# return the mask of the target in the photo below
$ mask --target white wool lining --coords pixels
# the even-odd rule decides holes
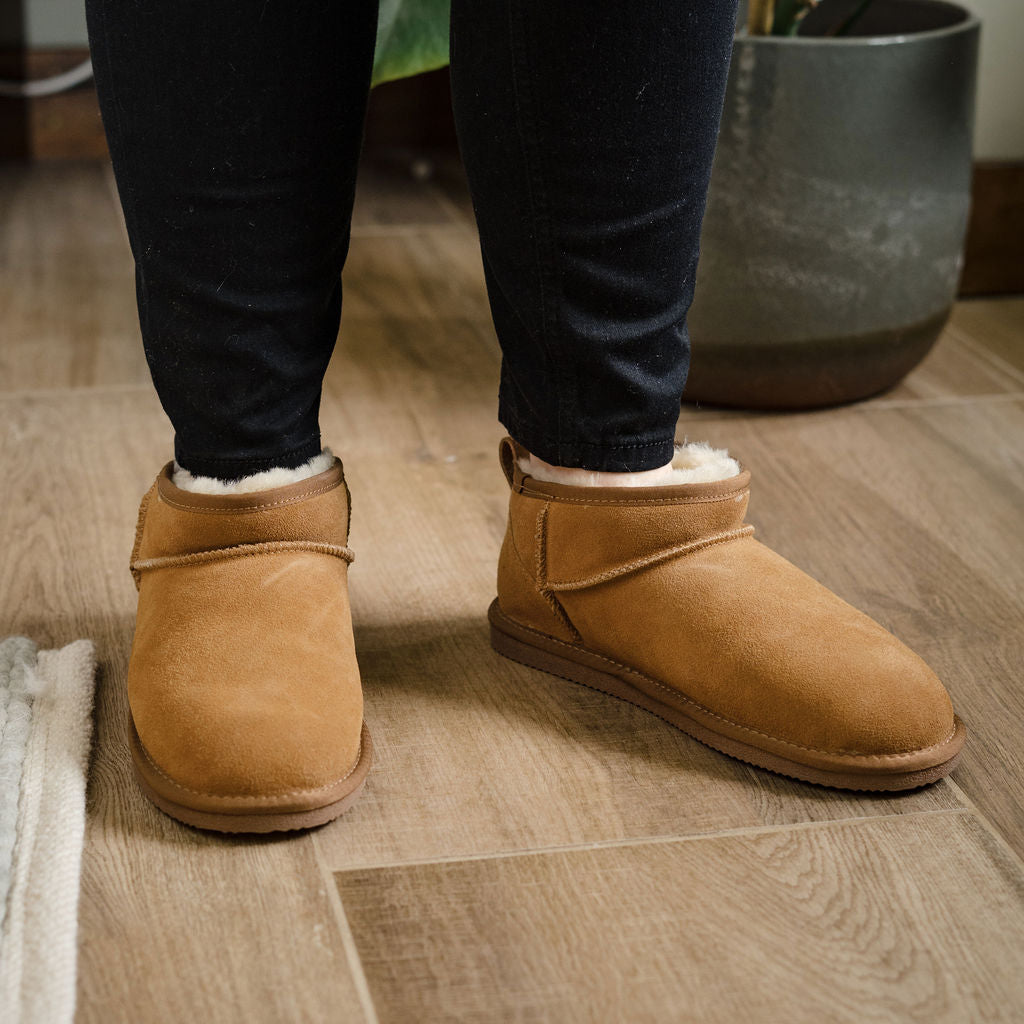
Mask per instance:
[[[737,460],[730,456],[727,449],[715,449],[707,442],[689,442],[675,446],[675,453],[671,464],[673,469],[673,483],[686,483],[711,482],[730,479],[740,474],[741,468]]]
[[[665,469],[665,475],[653,479],[645,474],[639,477],[629,474],[620,474],[620,479],[612,486],[670,486],[726,480],[736,476],[741,472],[739,463],[729,455],[727,449],[714,449],[706,442],[688,442],[681,445],[676,445],[672,462]],[[606,480],[598,479],[599,475],[583,470],[574,470],[572,479],[567,479],[564,473],[554,473],[541,466],[532,466],[528,454],[519,460],[520,468],[537,480],[558,483],[568,483],[581,486],[608,486]]]
[[[180,489],[196,493],[213,494],[226,494],[247,493],[277,488],[306,479],[326,471],[333,465],[335,457],[329,448],[324,448],[320,453],[294,469],[277,467],[233,480],[226,480],[203,476],[194,476],[175,462],[171,481]]]

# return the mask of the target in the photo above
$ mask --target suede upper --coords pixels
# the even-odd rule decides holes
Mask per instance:
[[[295,810],[318,806],[342,789],[360,754],[362,695],[353,642],[347,589],[349,500],[340,461],[324,473],[272,491],[223,495],[194,494],[174,487],[169,464],[143,499],[131,566],[140,594],[127,691],[133,720],[145,757],[146,778],[167,799],[201,810],[230,811],[268,807]]]
[[[501,612],[516,623],[562,642],[569,657],[573,647],[598,654],[664,702],[694,706],[719,731],[795,761],[825,767],[863,763],[911,766],[944,760],[954,733],[954,715],[946,690],[924,662],[886,630],[756,540],[744,520],[749,493],[749,472],[720,482],[644,488],[582,488],[539,482],[525,474],[518,463],[523,451],[507,438],[500,453],[512,490],[508,528],[499,563],[498,594]]]

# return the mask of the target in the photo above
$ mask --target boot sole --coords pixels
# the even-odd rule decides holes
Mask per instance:
[[[962,721],[954,715],[954,732],[943,752],[949,755],[939,763],[908,771],[874,768],[832,770],[800,763],[718,732],[686,710],[656,699],[624,678],[625,673],[642,678],[642,674],[623,666],[623,676],[608,672],[609,659],[583,648],[577,648],[517,623],[503,613],[496,598],[488,610],[491,644],[496,652],[509,659],[615,697],[648,711],[711,748],[749,764],[798,780],[840,789],[860,791],[897,791],[914,789],[934,782],[949,774],[959,762],[966,734]],[[665,687],[651,679],[652,688]],[[694,704],[695,711],[705,711]]]
[[[362,727],[359,761],[345,781],[351,786],[342,796],[318,807],[296,811],[265,811],[215,812],[196,809],[169,799],[155,789],[147,779],[147,774],[152,771],[134,725],[130,722],[130,744],[136,779],[144,795],[158,808],[169,816],[185,824],[201,829],[226,833],[266,833],[307,829],[327,823],[344,813],[357,799],[365,783],[372,760],[372,741],[365,722]]]

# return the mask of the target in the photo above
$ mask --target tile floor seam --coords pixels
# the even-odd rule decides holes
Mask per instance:
[[[974,395],[955,395],[916,399],[869,399],[860,404],[854,404],[836,407],[834,411],[867,413],[878,411],[886,411],[921,408],[959,407],[976,403],[985,404],[997,404],[1005,402],[1016,402],[1024,399],[1024,390]],[[818,410],[824,412],[833,410]]]
[[[1024,875],[1024,856],[1013,846],[1009,840],[977,805],[960,785],[950,778],[945,779],[952,790],[954,795],[964,806],[987,832],[993,837],[1004,853]]]
[[[471,224],[463,221],[457,222],[422,223],[408,222],[393,224],[367,224],[351,227],[351,238],[401,237],[402,235],[426,233],[440,231],[468,234],[476,234],[475,230]]]
[[[309,836],[321,881],[327,892],[327,898],[332,910],[335,923],[341,938],[352,980],[357,992],[364,1017],[365,1024],[379,1024],[379,1020],[362,962],[333,871],[327,867],[323,854],[315,836]]]
[[[678,426],[691,427],[698,420],[704,423],[731,423],[754,422],[761,419],[771,420],[848,413],[867,413],[963,406],[973,404],[985,405],[1024,401],[1024,389],[1015,391],[965,396],[939,396],[931,398],[882,399],[876,398],[834,407],[808,410],[753,410],[695,407],[684,404]]]
[[[714,839],[767,835],[790,831],[803,831],[845,825],[858,825],[870,822],[913,819],[941,815],[978,816],[968,805],[902,813],[892,813],[815,821],[794,822],[782,825],[753,826],[687,835],[671,835],[645,836],[592,842],[438,857],[420,858],[382,863],[366,863],[328,869],[335,875],[355,872],[386,870],[444,864],[570,853],[623,847],[696,842]]]
[[[967,350],[969,355],[980,365],[989,370],[995,370],[1010,378],[1017,384],[1024,383],[1024,372],[997,354],[988,349],[962,328],[957,326],[951,326],[946,329]]]
[[[65,398],[73,396],[93,396],[100,397],[111,394],[151,394],[155,396],[155,391],[151,383],[138,384],[78,385],[44,388],[28,388],[8,390],[0,390],[0,401],[11,401],[36,399]]]

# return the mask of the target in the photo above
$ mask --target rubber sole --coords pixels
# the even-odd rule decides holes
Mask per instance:
[[[136,779],[144,795],[164,813],[185,824],[201,829],[226,833],[247,833],[258,834],[306,829],[324,824],[340,816],[356,801],[365,783],[372,760],[372,743],[369,731],[364,722],[362,729],[359,761],[346,780],[349,786],[344,794],[324,805],[299,811],[215,812],[200,810],[175,802],[157,791],[146,778],[147,758],[133,724],[131,723],[130,744]]]
[[[517,623],[504,614],[495,598],[488,611],[492,646],[496,652],[509,659],[615,697],[648,711],[711,748],[744,762],[797,780],[840,789],[860,791],[899,791],[915,789],[932,783],[949,774],[959,762],[966,734],[962,721],[954,715],[954,732],[945,745],[942,762],[908,771],[878,768],[832,770],[800,763],[717,731],[688,711],[685,705],[676,706],[657,699],[634,685],[625,675],[641,675],[625,668],[622,674],[615,674],[597,666],[613,664],[607,658],[581,648],[576,648]],[[651,680],[652,688],[666,689],[664,685]]]

